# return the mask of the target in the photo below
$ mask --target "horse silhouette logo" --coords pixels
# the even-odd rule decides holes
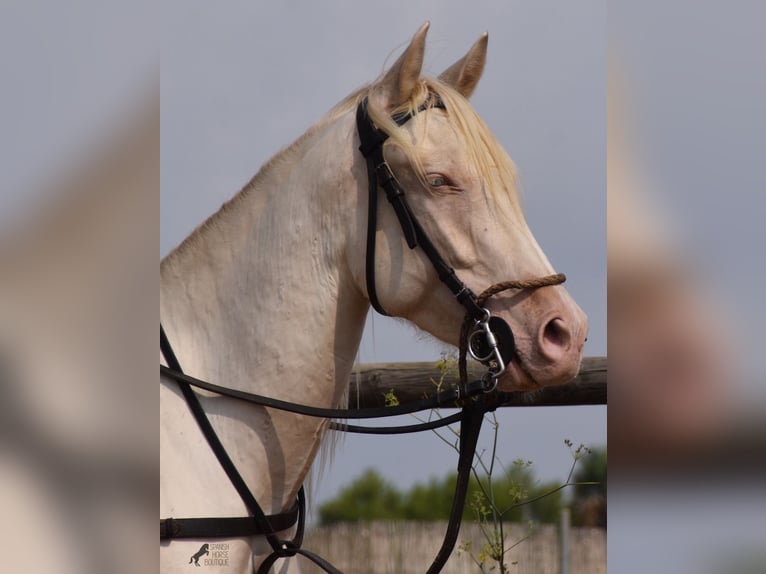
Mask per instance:
[[[199,562],[199,558],[205,555],[209,554],[209,544],[205,542],[201,547],[196,553],[191,556],[189,563],[190,565],[193,561],[196,566],[200,566]]]

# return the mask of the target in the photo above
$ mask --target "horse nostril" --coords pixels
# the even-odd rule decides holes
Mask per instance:
[[[560,318],[554,318],[547,323],[543,329],[541,351],[550,358],[555,360],[561,357],[570,346],[572,336],[570,331],[565,322]]]

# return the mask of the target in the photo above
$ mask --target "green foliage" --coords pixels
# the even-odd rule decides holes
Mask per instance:
[[[574,526],[595,526],[606,527],[607,470],[607,455],[606,448],[594,449],[579,463],[577,471],[574,475],[573,507],[572,522]]]
[[[401,518],[410,520],[423,521],[431,521],[448,520],[453,496],[456,484],[456,474],[453,473],[441,480],[431,479],[427,485],[417,484],[404,495],[403,513]]]
[[[401,495],[395,487],[385,481],[373,470],[369,469],[349,486],[343,489],[338,497],[320,506],[319,511],[321,524],[327,524],[346,521],[394,520],[402,517],[402,504]]]
[[[448,520],[456,483],[456,474],[452,473],[442,479],[431,479],[427,484],[417,484],[407,491],[401,492],[384,480],[375,470],[369,469],[341,491],[338,497],[321,505],[318,510],[321,525],[342,521],[397,520],[442,521]],[[529,465],[514,463],[502,478],[493,478],[491,490],[488,477],[481,478],[480,483],[472,478],[468,492],[468,503],[464,511],[464,519],[474,519],[491,514],[489,496],[493,496],[495,506],[504,512],[503,519],[507,521],[521,521],[556,522],[562,500],[561,491],[557,491],[530,504],[518,505],[522,501],[540,496],[555,489],[556,484],[537,484]]]
[[[558,519],[559,510],[562,503],[562,492],[556,489],[557,483],[539,483],[535,478],[528,461],[517,460],[507,469],[501,477],[493,477],[491,481],[489,476],[481,477],[478,482],[474,479],[469,489],[469,503],[463,518],[475,518],[481,520],[491,520],[492,502],[504,521],[521,522],[532,520],[536,522],[555,523]]]
[[[606,496],[607,490],[607,453],[605,448],[599,448],[597,449],[592,449],[590,455],[586,457],[579,463],[577,471],[574,475],[574,482],[579,483],[574,485],[574,495],[575,499],[588,497],[594,495],[601,495]]]

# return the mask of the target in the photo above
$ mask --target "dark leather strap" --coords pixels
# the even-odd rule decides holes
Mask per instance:
[[[448,525],[440,550],[428,570],[427,574],[438,574],[446,563],[454,548],[460,529],[474,455],[483,420],[484,414],[489,410],[483,402],[470,402],[463,408],[460,433],[458,473]]]
[[[411,425],[389,426],[372,427],[352,425],[331,421],[328,427],[332,430],[343,432],[363,434],[375,434],[384,435],[413,433],[436,429],[456,423],[461,420],[462,414],[459,412],[452,415],[423,423],[419,423]]]
[[[310,560],[320,568],[329,574],[344,574],[330,563],[313,552],[300,548],[292,548],[293,555],[300,555]],[[258,569],[257,574],[267,574],[276,561],[281,556],[277,556],[275,553],[270,554]]]
[[[247,517],[192,518],[183,518],[179,519],[169,518],[160,520],[160,540],[188,538],[229,538],[261,535],[265,534],[258,521],[252,515]],[[298,521],[300,507],[297,501],[292,508],[284,513],[266,516],[271,528],[277,532],[289,529]]]

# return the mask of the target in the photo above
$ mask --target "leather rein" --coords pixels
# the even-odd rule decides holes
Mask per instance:
[[[369,299],[376,312],[387,315],[378,298],[375,286],[375,238],[377,229],[378,187],[382,187],[397,216],[409,249],[421,248],[433,265],[439,277],[467,312],[461,332],[460,358],[461,372],[460,383],[454,388],[440,390],[431,397],[399,406],[357,409],[327,409],[292,403],[224,387],[184,374],[162,326],[160,330],[161,351],[168,366],[160,365],[161,374],[176,381],[203,435],[250,513],[247,517],[160,519],[160,540],[264,535],[272,551],[258,569],[258,574],[266,574],[278,559],[302,555],[330,574],[343,574],[320,556],[301,548],[305,525],[305,493],[302,485],[293,505],[285,512],[267,516],[252,494],[216,434],[194,391],[194,387],[259,405],[313,417],[349,419],[383,418],[443,407],[461,407],[461,411],[450,416],[419,424],[390,427],[367,427],[330,422],[330,429],[357,433],[388,434],[418,432],[461,422],[457,482],[447,529],[442,545],[427,574],[439,573],[452,552],[458,536],[474,454],[484,415],[501,404],[504,393],[495,392],[497,380],[515,355],[514,335],[506,322],[482,307],[488,295],[510,288],[533,288],[561,283],[566,279],[560,274],[529,281],[509,282],[491,287],[478,297],[462,282],[436,249],[409,206],[404,192],[383,156],[383,144],[390,136],[373,125],[367,111],[368,99],[364,98],[357,108],[356,118],[361,152],[366,159],[369,189],[366,267],[366,281]],[[465,367],[466,350],[489,369],[480,380],[468,382]],[[432,96],[413,113],[403,113],[390,116],[401,127],[415,115],[433,108],[445,108],[440,99]],[[276,534],[297,524],[296,532],[292,540],[282,540]]]

